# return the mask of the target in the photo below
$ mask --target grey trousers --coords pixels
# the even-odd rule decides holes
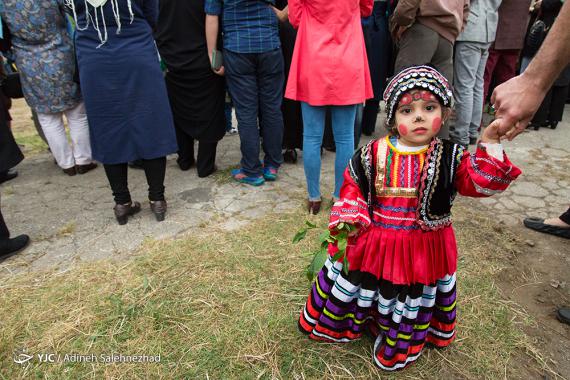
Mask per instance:
[[[452,83],[453,77],[453,43],[440,36],[436,31],[416,22],[409,29],[405,31],[399,43],[398,53],[395,64],[395,68],[396,72],[413,65],[420,65],[430,63],[447,78],[450,83]]]
[[[399,43],[398,53],[395,64],[395,73],[407,67],[415,65],[431,64],[446,77],[451,85],[453,78],[453,44],[449,41],[441,36],[435,31],[417,22],[405,31]],[[448,138],[448,127],[444,125],[437,136],[444,138]]]
[[[483,103],[484,73],[488,55],[488,50],[491,44],[474,42],[457,41],[455,45],[454,78],[454,88],[456,119],[455,125],[450,132],[450,137],[452,141],[459,144],[468,145],[470,138],[477,138],[479,134],[479,129],[482,117]]]

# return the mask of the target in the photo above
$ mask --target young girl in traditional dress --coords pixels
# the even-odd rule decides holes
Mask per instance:
[[[348,275],[343,272],[343,260],[331,260],[338,250],[334,245],[329,247],[330,256],[315,281],[299,320],[299,328],[312,339],[333,342],[347,342],[358,339],[366,329],[375,339],[373,358],[378,366],[386,370],[401,369],[418,359],[426,343],[439,348],[448,346],[455,339],[457,248],[450,211],[456,193],[476,197],[486,197],[503,191],[521,173],[504,154],[495,122],[486,128],[474,154],[470,154],[464,147],[435,137],[449,115],[452,93],[447,80],[434,68],[427,66],[405,68],[391,80],[384,93],[387,115],[386,123],[391,132],[387,137],[372,141],[355,153],[346,170],[339,200],[332,208],[329,229],[334,232],[342,222],[358,228],[349,237],[346,253],[349,266]]]

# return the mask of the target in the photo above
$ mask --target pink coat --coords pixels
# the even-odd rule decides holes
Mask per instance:
[[[306,102],[313,106],[332,105],[349,105],[362,103],[367,99],[373,97],[373,92],[361,23],[361,17],[368,17],[372,12],[374,0],[289,0],[289,21],[298,31],[285,96],[290,99]]]

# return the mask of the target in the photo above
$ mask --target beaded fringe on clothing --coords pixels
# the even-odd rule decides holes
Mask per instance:
[[[109,1],[110,1],[112,7],[116,25],[117,25],[117,29],[116,33],[120,35],[121,27],[121,19],[119,9],[119,0],[85,0],[85,9],[87,22],[83,27],[77,23],[77,14],[75,8],[75,0],[65,0],[65,3],[72,11],[77,30],[83,31],[88,28],[90,23],[92,23],[94,28],[97,32],[99,37],[100,43],[99,47],[106,43],[108,38],[107,25],[103,11],[103,6]],[[131,0],[126,0],[130,16],[130,22],[132,23],[134,19],[134,15],[132,8]],[[90,12],[88,5],[89,3],[92,7],[94,12]],[[99,17],[101,17],[102,27],[99,23]]]

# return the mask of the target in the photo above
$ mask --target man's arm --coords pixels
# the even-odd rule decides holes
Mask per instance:
[[[470,7],[470,0],[466,0],[464,1],[463,14],[463,18],[462,23],[461,30],[462,32],[465,28],[466,27],[469,15]]]
[[[393,22],[399,26],[406,27],[410,27],[414,23],[420,3],[420,0],[400,0],[397,5],[392,18]]]
[[[286,6],[281,10],[278,9],[274,6],[272,6],[272,8],[276,15],[278,19],[281,23],[284,23],[288,21],[289,12],[288,10],[288,6]]]
[[[389,22],[390,33],[395,41],[399,41],[403,34],[415,21],[416,17],[420,4],[420,0],[400,0],[397,5],[391,18]]]
[[[210,64],[212,63],[212,57],[213,51],[217,49],[217,42],[219,34],[219,16],[222,12],[222,0],[206,0],[205,5],[206,20],[205,21],[205,30],[207,47]],[[225,71],[223,65],[216,71],[214,70],[215,73],[219,75],[224,75]]]
[[[498,86],[493,93],[491,101],[496,109],[496,116],[501,119],[500,135],[505,134],[511,140],[525,129],[537,110],[544,97],[560,73],[570,62],[570,6],[567,1],[563,6],[552,28],[540,49],[526,70],[520,75]]]

